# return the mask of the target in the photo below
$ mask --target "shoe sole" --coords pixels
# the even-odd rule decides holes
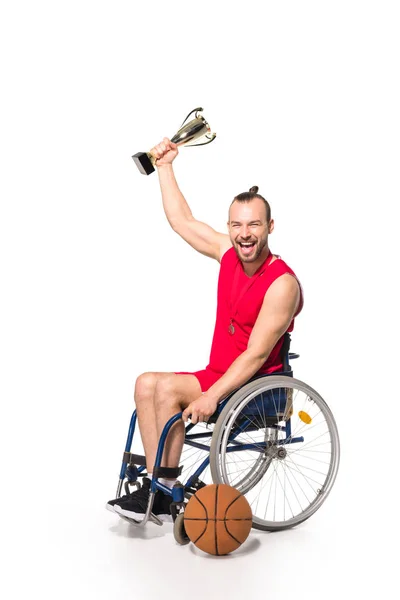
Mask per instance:
[[[113,512],[114,512],[121,515],[138,521],[142,521],[144,518],[145,514],[143,513],[137,513],[120,508],[117,504]],[[154,515],[157,516],[161,521],[166,522],[173,522],[172,515],[168,514],[160,514],[158,515]]]

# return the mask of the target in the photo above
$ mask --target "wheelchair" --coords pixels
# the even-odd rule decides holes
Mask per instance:
[[[259,530],[274,531],[289,529],[305,521],[319,509],[332,489],[338,471],[340,456],[340,442],[337,428],[332,412],[321,396],[307,384],[294,378],[290,362],[300,356],[290,352],[290,334],[285,333],[283,348],[283,370],[277,373],[256,375],[221,401],[216,411],[207,422],[186,425],[183,450],[181,456],[181,466],[174,468],[161,467],[162,455],[169,430],[182,416],[182,412],[173,416],[165,425],[160,438],[154,467],[148,506],[142,521],[119,515],[124,519],[141,528],[149,521],[162,526],[162,521],[151,511],[157,488],[172,496],[171,511],[174,523],[174,537],[181,545],[189,542],[184,530],[184,510],[187,502],[198,489],[212,483],[223,483],[232,486],[245,495],[252,509],[253,517],[252,527]],[[131,419],[121,468],[116,497],[121,497],[122,488],[129,495],[132,486],[141,487],[138,479],[146,474],[145,457],[130,452],[136,423],[136,410]],[[161,477],[179,478],[172,490],[157,481]]]

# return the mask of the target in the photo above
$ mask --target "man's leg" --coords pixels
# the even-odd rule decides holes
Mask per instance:
[[[192,375],[177,375],[173,373],[153,372],[147,372],[137,377],[134,395],[140,432],[146,458],[147,471],[152,474],[159,440],[163,429],[166,423],[172,416],[181,411],[193,401],[201,396],[201,388],[197,378]],[[184,426],[182,421],[178,421],[171,429],[167,438],[162,462],[162,466],[178,466],[184,438]]]
[[[159,378],[157,381],[154,398],[154,403],[157,427],[157,438],[159,439],[163,429],[168,420],[177,413],[182,411],[192,402],[200,397],[202,393],[198,379],[193,375],[184,375],[170,374],[165,377]],[[173,425],[168,434],[165,445],[161,466],[170,467],[178,467],[184,440],[184,424],[181,419]]]
[[[152,473],[159,439],[157,431],[156,408],[155,409],[154,399],[157,382],[170,375],[170,373],[154,372],[147,372],[142,374],[137,378],[135,386],[134,397],[137,414],[138,424],[146,458],[147,473]]]
[[[178,375],[171,373],[148,372],[141,375],[137,378],[135,388],[135,400],[139,427],[146,458],[147,472],[152,474],[160,436],[164,426],[170,417],[179,412],[191,402],[201,395],[201,388],[196,377],[192,375]],[[123,499],[113,500],[107,503],[107,508],[124,516],[140,520],[146,512],[150,490],[150,481],[144,478],[142,487]],[[178,466],[183,443],[183,422],[179,420],[170,431],[167,439],[162,466]],[[157,491],[152,510],[161,520],[172,521],[170,505],[173,498]],[[163,483],[172,487],[174,480],[165,480]]]
[[[146,457],[150,456],[150,458],[147,462],[147,471],[151,473],[154,465],[154,460],[151,456],[155,455],[154,450],[158,444],[158,437],[156,429],[156,416],[154,402],[155,389],[158,379],[170,373],[152,372],[145,372],[139,376],[136,380],[134,395],[137,414],[137,421]],[[147,505],[148,497],[148,487],[146,483],[146,489],[142,488],[130,495],[143,496],[141,505],[135,505],[133,509],[135,513],[134,518],[140,518],[140,514],[144,512]],[[106,508],[114,512],[119,512],[119,505],[122,506],[127,503],[127,494],[120,498],[111,500],[106,504]]]

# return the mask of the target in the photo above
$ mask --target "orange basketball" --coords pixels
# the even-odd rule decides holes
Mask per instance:
[[[246,498],[234,488],[225,484],[211,484],[202,488],[191,497],[184,511],[184,526],[188,537],[198,548],[210,554],[217,555],[225,555],[237,549],[248,538],[252,525],[252,511]]]

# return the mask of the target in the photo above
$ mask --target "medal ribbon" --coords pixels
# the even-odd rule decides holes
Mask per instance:
[[[238,282],[240,270],[240,262],[239,258],[236,265],[234,278],[230,296],[229,311],[231,316],[230,319],[229,332],[232,336],[235,331],[233,324],[232,324],[238,310],[238,306],[243,297],[254,283],[265,271],[271,262],[273,257],[272,253],[270,251],[262,269],[254,279],[250,278],[248,283],[244,286],[241,293],[233,306],[233,298],[237,289]]]

